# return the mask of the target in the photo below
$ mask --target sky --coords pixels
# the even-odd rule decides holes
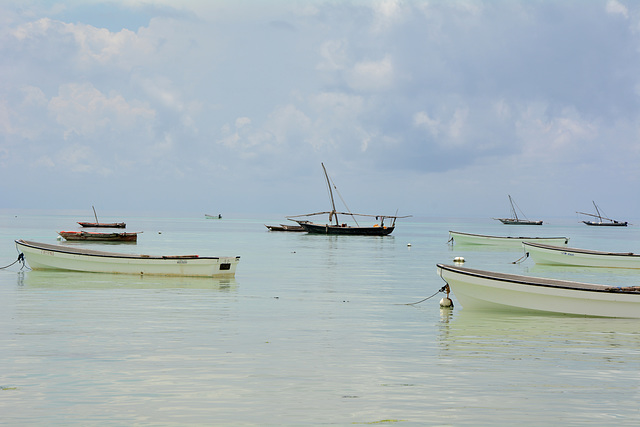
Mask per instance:
[[[0,11],[0,209],[96,209],[103,212],[133,211],[296,215],[330,209],[322,162],[346,204],[337,207],[359,213],[411,215],[422,217],[492,217],[508,215],[510,194],[528,218],[575,217],[575,211],[592,212],[594,200],[608,216],[627,221],[640,217],[640,4],[622,0],[533,1],[529,0],[446,1],[370,0],[355,1],[143,0],[1,0]]]

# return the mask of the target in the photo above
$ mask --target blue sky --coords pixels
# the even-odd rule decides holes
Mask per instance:
[[[426,216],[502,216],[508,213],[508,193],[531,219],[573,215],[578,211],[591,211],[593,199],[612,217],[629,220],[640,217],[640,102],[640,11],[636,3],[619,0],[587,1],[218,1],[56,1],[5,0],[0,5],[0,209],[90,209],[91,204],[104,210],[302,214],[329,208],[321,165],[322,161],[353,212]]]

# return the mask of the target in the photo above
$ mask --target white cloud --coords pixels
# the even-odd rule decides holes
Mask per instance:
[[[566,163],[573,161],[583,162],[595,153],[599,153],[608,146],[591,146],[590,141],[597,140],[599,131],[597,125],[581,117],[579,113],[573,109],[567,107],[556,115],[550,116],[546,105],[532,104],[523,113],[517,122],[518,134],[523,140],[523,155],[535,162],[556,163]]]
[[[420,127],[427,129],[430,134],[435,137],[439,136],[440,130],[440,124],[439,120],[433,119],[425,112],[421,111],[422,112],[415,113],[413,117],[413,122],[415,126]]]
[[[457,107],[445,117],[433,118],[427,113],[423,111],[413,114],[413,124],[418,128],[426,129],[433,138],[437,144],[446,147],[454,147],[464,145],[469,143],[465,137],[466,128],[468,127],[469,107]]]
[[[628,18],[628,11],[627,7],[620,3],[619,1],[615,0],[608,0],[606,4],[606,12],[610,14],[619,15],[623,16],[624,18]]]
[[[123,130],[132,129],[138,126],[149,126],[151,121],[155,118],[155,111],[139,103],[128,103],[121,94],[105,95],[88,82],[83,84],[66,84],[60,87],[59,95],[51,99],[49,106],[50,113],[54,115],[57,122],[65,127],[64,134],[66,139],[73,134],[83,136],[90,136],[102,131],[116,129]]]
[[[317,67],[319,70],[336,71],[342,70],[345,68],[348,61],[347,48],[347,43],[343,40],[330,40],[323,43],[320,48],[320,53],[321,61]]]
[[[394,81],[394,69],[392,61],[389,54],[379,61],[362,61],[355,64],[347,75],[347,80],[351,88],[362,91],[382,91],[390,89],[393,85]]]
[[[374,19],[373,28],[374,32],[381,32],[389,29],[401,22],[403,18],[403,13],[404,11],[402,1],[398,0],[380,0],[373,2],[372,7],[374,14]]]
[[[14,36],[20,43],[26,43],[30,41],[47,40],[46,43],[54,43],[60,46],[67,45],[72,41],[72,47],[75,51],[71,58],[65,58],[76,60],[79,67],[87,67],[99,65],[104,66],[110,66],[117,65],[128,70],[135,62],[122,60],[123,58],[130,59],[140,58],[144,54],[148,54],[152,51],[152,47],[147,40],[139,38],[137,34],[127,29],[114,33],[102,28],[96,28],[90,25],[82,24],[65,23],[48,18],[43,18],[38,20],[21,25],[12,32]]]

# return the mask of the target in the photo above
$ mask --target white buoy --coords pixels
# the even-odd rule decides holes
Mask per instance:
[[[452,260],[456,263],[464,263],[465,261],[464,257],[463,257],[457,256],[459,257],[456,257]]]
[[[412,246],[411,243],[408,243],[407,246],[410,247]]]
[[[62,239],[62,238],[59,234],[59,237],[58,235],[56,239],[59,241],[63,240]]]
[[[449,297],[445,297],[440,300],[440,307],[443,308],[453,308],[454,306],[453,302]]]

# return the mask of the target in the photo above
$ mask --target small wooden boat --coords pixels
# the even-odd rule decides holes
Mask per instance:
[[[222,219],[222,218],[221,214],[215,215],[205,214],[205,218],[210,219]]]
[[[509,225],[542,225],[544,221],[540,220],[531,220],[527,219],[519,208],[518,209],[521,213],[524,218],[525,219],[518,217],[516,208],[517,206],[509,194],[508,196],[511,207],[512,218],[493,218],[500,221],[504,224]]]
[[[357,235],[380,236],[385,236],[391,234],[395,228],[395,217],[383,217],[380,225],[377,224],[372,226],[350,226],[345,223],[341,224],[320,224],[302,220],[296,220],[303,229],[309,233],[314,234],[345,235]],[[385,218],[393,218],[394,220],[391,226],[385,226],[383,222]],[[338,214],[338,212],[333,212],[334,214]],[[323,212],[327,214],[331,212]]]
[[[123,233],[115,232],[110,233],[79,231],[61,231],[57,233],[66,240],[69,241],[83,241],[116,242],[136,242],[138,232],[121,232]]]
[[[550,244],[563,245],[568,244],[569,238],[565,237],[521,237],[499,236],[484,235],[458,232],[454,231],[449,231],[450,236],[450,240],[457,244],[472,245],[482,245],[501,246],[522,249],[522,242],[534,242]]]
[[[524,249],[527,254],[531,256],[534,262],[538,264],[555,265],[593,267],[622,268],[640,268],[640,254],[635,254],[631,252],[608,252],[574,248],[561,247],[531,242],[524,242]]]
[[[273,225],[264,225],[270,230],[268,231],[295,232],[306,232],[306,231],[302,226],[298,225],[289,225],[281,224],[277,226]]]
[[[79,225],[83,227],[90,228],[126,228],[126,223],[123,222],[119,223],[107,223],[85,222],[78,222]]]
[[[464,309],[496,311],[520,311],[605,317],[640,318],[640,286],[620,287],[524,276],[485,271],[448,265],[437,264],[438,275],[446,282]]]
[[[619,226],[626,227],[629,223],[625,221],[619,221],[609,218],[602,216],[601,211],[594,201],[592,202],[596,210],[596,214],[593,214],[581,212],[576,212],[576,213],[593,217],[598,219],[598,221],[583,220],[582,222],[587,225],[592,226]]]
[[[349,212],[337,212],[335,205],[332,188],[332,184],[327,173],[325,166],[321,163],[325,176],[329,191],[332,210],[330,211],[286,217],[289,219],[296,222],[309,233],[316,234],[345,235],[357,235],[386,236],[394,231],[396,219],[410,217],[408,216],[382,215],[375,215],[357,214]],[[318,223],[314,223],[308,220],[295,218],[306,217],[320,215],[328,214],[329,218],[329,222],[324,224]],[[356,217],[367,217],[379,219],[381,223],[371,226],[362,226],[357,222]],[[338,215],[342,215],[351,216],[356,225],[354,226],[339,222]],[[392,219],[391,225],[384,225],[385,219]]]
[[[37,270],[55,269],[88,272],[136,274],[143,275],[192,276],[209,276],[214,277],[234,276],[240,257],[203,257],[195,255],[161,256],[128,254],[108,252],[28,241],[20,239],[15,241],[18,251],[23,254],[30,268]]]
[[[79,225],[83,227],[96,228],[126,228],[126,223],[122,222],[116,223],[102,223],[98,221],[97,215],[94,207],[92,205],[92,208],[94,212],[95,222],[78,222]]]

